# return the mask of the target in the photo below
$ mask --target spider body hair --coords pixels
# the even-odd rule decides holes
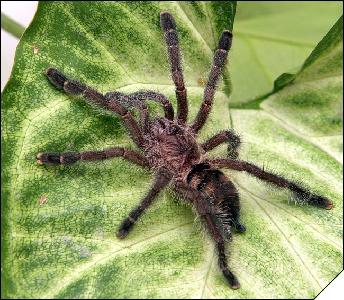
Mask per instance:
[[[60,71],[49,67],[45,73],[52,85],[70,95],[79,95],[92,103],[120,116],[131,137],[139,149],[138,151],[117,147],[100,151],[70,152],[60,153],[52,152],[38,153],[37,158],[38,164],[69,165],[81,161],[92,161],[120,157],[130,162],[153,171],[154,179],[152,187],[120,225],[117,234],[117,238],[125,238],[147,208],[152,204],[159,193],[170,185],[173,191],[189,203],[205,225],[216,246],[219,267],[230,286],[234,289],[239,288],[240,284],[228,267],[225,244],[232,238],[232,227],[239,233],[245,232],[246,228],[240,221],[240,207],[239,194],[235,186],[220,169],[225,168],[245,172],[276,187],[288,189],[304,202],[316,206],[328,209],[332,208],[332,201],[314,193],[295,182],[261,168],[251,163],[238,159],[238,152],[241,141],[239,136],[232,130],[221,131],[201,144],[197,140],[197,135],[206,122],[212,107],[216,88],[232,44],[232,33],[228,30],[223,30],[204,91],[202,104],[197,115],[191,124],[187,124],[188,109],[186,89],[184,83],[176,24],[172,16],[167,11],[160,14],[160,24],[164,33],[172,78],[176,89],[177,113],[175,118],[173,108],[167,97],[155,91],[140,91],[129,94],[116,91],[103,95],[92,88],[78,81],[70,79]],[[166,116],[152,119],[146,103],[149,99],[161,104]],[[207,153],[223,143],[227,143],[227,158],[208,159]],[[138,109],[140,113],[138,122],[130,110]]]
[[[184,181],[194,165],[198,164],[204,158],[204,152],[197,141],[194,132],[188,127],[176,121],[171,121],[165,118],[158,118],[153,120],[150,125],[150,129],[146,137],[147,142],[145,150],[148,159],[152,168],[156,170],[160,169],[162,167],[167,168],[173,175],[173,180],[180,180]]]

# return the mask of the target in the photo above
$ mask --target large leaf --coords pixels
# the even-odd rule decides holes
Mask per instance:
[[[244,139],[241,157],[252,161],[297,180],[331,198],[336,206],[330,212],[307,206],[294,205],[286,191],[276,190],[243,174],[227,172],[240,189],[242,204],[242,218],[247,227],[246,235],[234,235],[234,241],[229,246],[229,263],[241,282],[241,289],[234,291],[228,287],[217,266],[212,244],[190,209],[168,192],[162,194],[150,210],[146,213],[126,240],[117,240],[115,233],[119,224],[149,187],[151,174],[119,159],[89,163],[81,163],[68,167],[42,167],[35,163],[36,152],[101,149],[117,145],[133,147],[118,117],[105,114],[54,89],[41,72],[50,65],[103,91],[120,90],[156,89],[168,95],[175,104],[158,16],[161,10],[169,10],[175,16],[179,30],[191,108],[190,121],[200,105],[204,78],[211,61],[212,53],[221,30],[232,27],[236,4],[228,2],[92,2],[82,3],[42,2],[32,23],[25,33],[18,47],[12,76],[2,95],[2,273],[2,295],[9,297],[110,298],[157,297],[219,297],[236,298],[269,297],[312,297],[341,270],[342,168],[330,147],[340,152],[338,139],[331,143],[327,139],[340,134],[339,125],[334,124],[331,132],[313,128],[322,137],[327,134],[320,148],[302,130],[311,127],[310,120],[277,117],[277,112],[284,113],[283,107],[275,109],[276,115],[264,107],[273,100],[264,101],[260,109],[231,109],[230,116],[227,109],[230,86],[228,81],[216,95],[214,111],[200,139],[232,124]],[[338,88],[325,101],[333,103],[332,112],[340,101]],[[296,81],[271,97],[277,97],[297,85]],[[325,105],[318,108],[321,116],[329,114]],[[324,46],[317,56],[328,55],[328,48]],[[221,147],[213,155],[225,155],[225,148]],[[158,107],[152,107],[157,114],[162,114]],[[305,103],[313,99],[303,97]],[[319,60],[310,63],[316,67]]]

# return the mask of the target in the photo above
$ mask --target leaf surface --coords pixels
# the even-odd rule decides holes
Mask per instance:
[[[233,32],[235,38],[230,62],[231,66],[231,78],[233,86],[233,91],[230,104],[234,106],[259,98],[268,93],[273,89],[274,80],[284,72],[296,72],[323,36],[341,15],[343,10],[343,3],[335,1],[319,1],[315,2],[301,1],[296,2],[290,1],[239,1]]]
[[[227,69],[210,119],[200,137],[200,141],[231,124],[243,138],[241,157],[299,181],[333,200],[335,207],[331,212],[293,203],[287,191],[277,190],[246,175],[231,171],[225,171],[239,188],[242,202],[242,218],[247,228],[245,235],[235,235],[233,242],[228,245],[229,263],[241,282],[241,290],[230,290],[218,269],[212,243],[190,208],[168,191],[161,194],[124,241],[115,238],[117,226],[150,187],[152,174],[119,159],[57,167],[37,166],[35,156],[40,151],[65,151],[102,149],[115,146],[134,147],[118,118],[62,93],[51,86],[42,73],[47,67],[53,66],[103,92],[118,90],[129,92],[141,89],[153,89],[165,93],[175,105],[174,89],[169,74],[165,48],[159,24],[159,12],[166,9],[173,14],[178,26],[191,111],[189,120],[193,119],[201,102],[204,83],[220,33],[225,28],[232,28],[235,11],[235,2],[41,2],[34,20],[25,33],[17,49],[15,64],[11,78],[2,95],[2,184],[2,295],[13,298],[264,298],[314,297],[340,270],[342,258],[342,165],[338,158],[343,151],[339,138],[341,121],[331,121],[340,103],[338,63],[342,57],[334,54],[334,66],[324,86],[333,85],[323,98],[313,83],[321,61],[341,45],[340,32],[329,36],[323,47],[308,59],[308,67],[294,77],[292,83],[278,91],[254,109],[228,109],[230,85]],[[315,94],[323,101],[319,107],[319,114],[326,129],[313,126],[312,120],[297,116],[300,105],[287,99],[300,90]],[[219,147],[211,156],[225,156],[225,147]],[[314,99],[303,95],[303,106]],[[162,112],[156,105],[152,109],[159,116]],[[308,81],[301,79],[307,75]]]

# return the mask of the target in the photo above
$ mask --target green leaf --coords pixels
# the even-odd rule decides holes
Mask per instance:
[[[342,138],[343,108],[343,86],[342,82],[343,64],[343,17],[340,17],[336,23],[327,34],[319,43],[306,60],[298,74],[292,75],[293,80],[285,84],[281,83],[282,76],[276,80],[275,85],[280,85],[276,91],[284,87],[281,91],[275,93],[262,103],[261,107],[268,112],[292,127],[302,136],[307,136],[319,147],[326,151],[336,159],[342,162],[342,149],[341,142]]]
[[[230,59],[231,69],[231,78],[233,86],[233,93],[231,97],[231,103],[233,107],[256,99],[272,91],[274,81],[282,72],[294,73],[300,67],[319,41],[340,16],[343,10],[343,2],[335,1],[290,1],[239,1],[236,20],[233,30],[234,37],[232,55]]]
[[[159,24],[159,11],[168,10],[176,17],[182,50],[191,111],[189,121],[196,115],[202,98],[203,86],[220,32],[225,28],[232,28],[236,3],[227,2],[41,2],[34,20],[24,34],[17,49],[15,64],[11,78],[2,95],[2,296],[14,298],[173,298],[215,298],[288,298],[313,297],[341,270],[342,254],[342,166],[334,153],[341,153],[337,125],[325,130],[312,128],[324,142],[319,146],[308,133],[311,125],[302,118],[290,119],[278,118],[265,107],[271,99],[264,101],[258,109],[227,109],[230,86],[227,74],[216,99],[211,119],[200,136],[200,141],[220,130],[229,127],[230,122],[243,138],[241,157],[299,181],[333,200],[335,207],[331,212],[294,204],[286,191],[274,189],[244,174],[232,171],[225,171],[239,188],[242,202],[242,218],[248,230],[244,235],[236,235],[228,246],[229,264],[241,282],[241,289],[231,291],[218,269],[213,245],[190,208],[168,191],[162,194],[125,240],[119,240],[114,236],[118,225],[149,188],[152,174],[119,159],[57,167],[37,166],[35,156],[38,152],[101,149],[116,146],[134,147],[119,118],[102,112],[53,88],[41,72],[51,65],[103,92],[112,90],[131,91],[142,89],[154,89],[167,94],[175,105],[174,89],[169,74],[165,48]],[[333,111],[340,100],[336,89],[326,99]],[[310,66],[315,67],[329,51],[324,46]],[[276,97],[298,84],[296,80],[271,97]],[[321,105],[318,114],[328,116],[326,105]],[[225,156],[224,146],[211,155]],[[161,116],[161,110],[155,106],[151,109]],[[312,84],[311,92],[318,93]],[[246,87],[233,85],[238,90]]]
[[[343,64],[342,59],[342,45],[343,27],[342,29],[343,21],[343,17],[341,16],[336,23],[324,38],[323,38],[304,63],[300,71],[296,74],[291,74],[285,73],[275,80],[274,87],[275,92],[287,85],[296,79],[296,82],[300,82],[315,81],[321,79],[332,77],[337,77],[342,75]]]

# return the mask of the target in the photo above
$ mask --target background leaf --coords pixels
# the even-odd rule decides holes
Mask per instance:
[[[175,16],[180,37],[191,108],[191,121],[200,105],[204,82],[220,32],[232,27],[236,3],[228,2],[42,2],[32,23],[25,33],[18,47],[12,76],[2,95],[2,258],[2,294],[9,297],[104,298],[165,297],[288,298],[313,297],[340,271],[342,260],[342,166],[338,158],[342,150],[339,138],[341,123],[330,121],[341,102],[337,67],[343,56],[334,55],[334,78],[325,78],[336,86],[323,92],[314,88],[312,73],[317,74],[317,67],[324,58],[342,45],[341,33],[330,34],[308,60],[308,67],[299,73],[292,83],[264,101],[260,100],[254,109],[227,109],[230,86],[227,69],[221,89],[217,94],[213,114],[199,140],[231,124],[243,137],[241,158],[255,162],[295,180],[331,198],[336,206],[331,212],[293,204],[287,192],[274,189],[244,174],[226,172],[240,189],[242,204],[242,218],[248,230],[245,235],[235,235],[233,243],[229,244],[230,264],[240,280],[243,288],[234,291],[229,288],[218,269],[212,244],[190,209],[168,192],[161,195],[125,241],[116,240],[115,233],[118,225],[149,187],[151,175],[119,159],[57,167],[42,167],[35,163],[36,152],[101,149],[113,146],[133,146],[118,117],[103,113],[54,89],[41,72],[50,65],[103,91],[122,90],[155,89],[166,94],[175,103],[158,16],[161,10],[168,10]],[[323,118],[327,129],[312,126],[312,121],[299,115],[300,104],[287,98],[300,90],[312,93],[322,100],[317,118]],[[301,96],[302,104],[309,107],[315,97]],[[273,15],[275,10],[265,3],[260,11]],[[212,156],[225,155],[225,147],[220,147]],[[307,70],[310,83],[301,80]],[[233,75],[234,88],[247,88],[236,83]],[[162,114],[158,107],[153,106],[155,114]],[[314,36],[314,45],[321,36]],[[251,63],[243,65],[245,71]],[[315,144],[313,136],[320,140]],[[248,19],[251,13],[245,10]]]
[[[309,3],[308,1],[259,1],[239,1],[236,19],[233,30],[235,36],[230,63],[231,67],[231,77],[233,88],[230,105],[237,106],[267,94],[273,89],[274,80],[284,72],[295,72],[303,63],[317,44],[343,12],[342,2],[332,1],[321,1]]]

